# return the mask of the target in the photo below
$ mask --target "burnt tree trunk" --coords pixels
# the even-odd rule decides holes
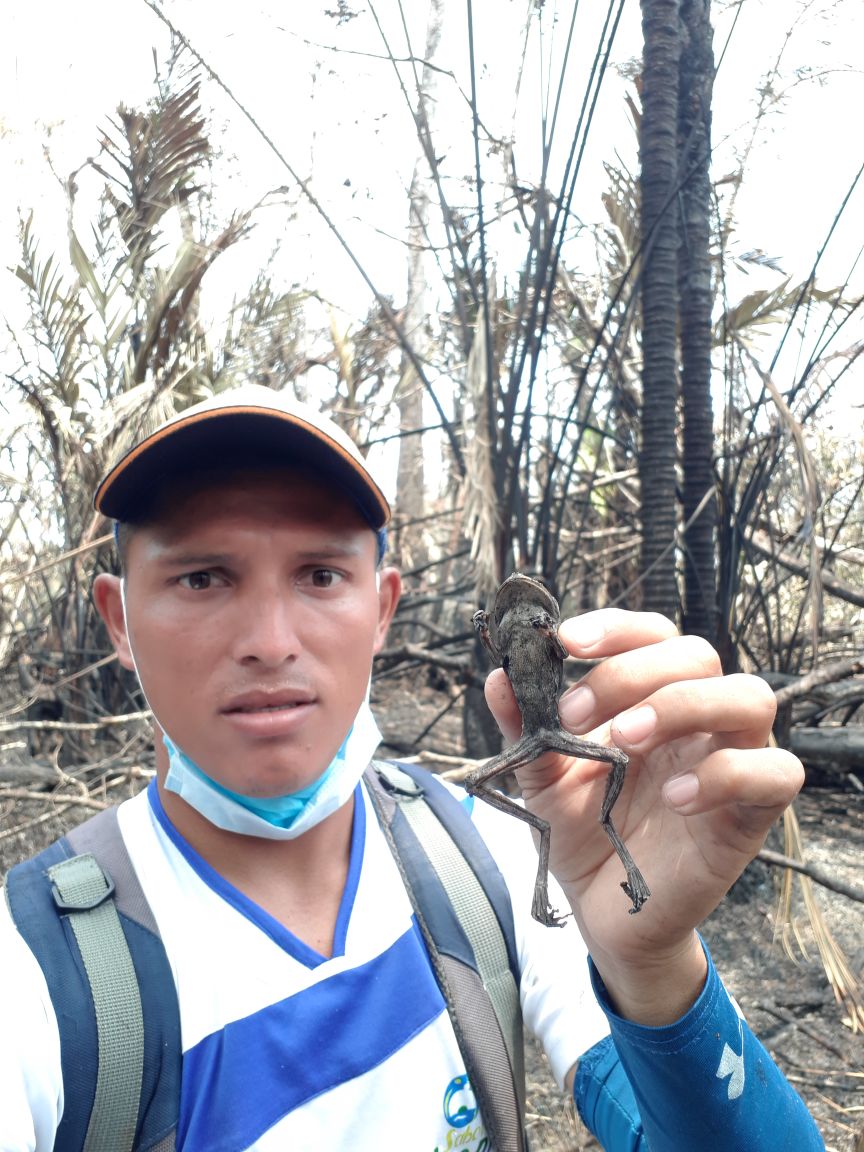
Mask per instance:
[[[640,136],[641,194],[641,227],[644,249],[641,287],[643,360],[643,397],[639,462],[642,523],[641,569],[644,608],[676,617],[678,606],[676,578],[676,462],[677,382],[676,341],[677,313],[677,190],[678,79],[680,48],[679,0],[641,0],[644,47],[642,85],[643,112]]]
[[[713,459],[713,418],[711,389],[712,314],[710,157],[711,151],[711,100],[714,70],[711,27],[709,18],[710,0],[681,0],[682,43],[679,73],[679,139],[680,219],[679,283],[683,417],[682,453],[684,533],[684,583],[683,630],[716,642],[718,618],[715,571],[716,498]]]

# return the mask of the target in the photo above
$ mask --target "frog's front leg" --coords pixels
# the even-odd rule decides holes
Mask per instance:
[[[483,610],[478,610],[472,618],[472,622],[481,642],[496,664],[500,666],[502,663],[502,658],[490,634],[488,613]]]
[[[558,636],[558,622],[546,610],[540,609],[531,619],[532,627],[550,640],[559,658],[563,660],[568,657],[569,653]]]

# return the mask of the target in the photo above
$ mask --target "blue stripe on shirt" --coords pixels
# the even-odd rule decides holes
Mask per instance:
[[[359,967],[337,973],[295,995],[235,1022],[207,1037],[184,1054],[178,1144],[186,1152],[238,1152],[249,1147],[284,1116],[319,1095],[380,1065],[441,1015],[446,1005],[433,975],[416,923],[384,953]]]

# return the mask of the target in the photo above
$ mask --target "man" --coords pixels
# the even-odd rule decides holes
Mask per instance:
[[[489,1148],[487,1126],[471,1097],[463,1058],[400,877],[360,778],[380,739],[367,703],[372,658],[382,645],[401,592],[398,572],[380,564],[388,504],[356,449],[332,422],[264,388],[247,386],[191,408],[139,442],[107,475],[96,494],[96,507],[117,521],[122,576],[97,576],[93,595],[123,666],[136,671],[154,717],[156,781],[117,813],[126,849],[158,923],[179,1000],[183,1058],[177,1147],[188,1152],[254,1149]],[[805,1108],[734,1010],[695,931],[760,847],[768,829],[802,785],[802,767],[788,752],[766,748],[774,710],[772,692],[757,678],[722,675],[714,650],[653,614],[603,610],[562,623],[560,636],[573,656],[604,659],[560,703],[565,726],[621,746],[632,758],[615,822],[650,881],[653,895],[638,916],[628,916],[619,862],[597,820],[606,766],[549,755],[519,773],[525,802],[552,825],[552,871],[574,916],[563,929],[546,929],[529,919],[534,867],[529,833],[505,816],[477,803],[471,813],[510,889],[520,963],[522,1012],[606,1149],[808,1150],[824,1147]],[[0,1147],[9,1152],[52,1149],[70,1088],[62,1083],[57,1018],[42,971],[4,910],[0,918],[0,953],[8,996],[0,1070]],[[505,676],[498,671],[488,679],[488,700],[507,738],[518,737],[521,723]]]

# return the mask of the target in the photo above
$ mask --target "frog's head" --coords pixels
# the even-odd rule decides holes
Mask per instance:
[[[493,620],[499,626],[505,614],[513,608],[529,605],[545,609],[556,620],[558,616],[559,606],[555,598],[541,581],[516,571],[500,585],[496,593],[493,610]]]

